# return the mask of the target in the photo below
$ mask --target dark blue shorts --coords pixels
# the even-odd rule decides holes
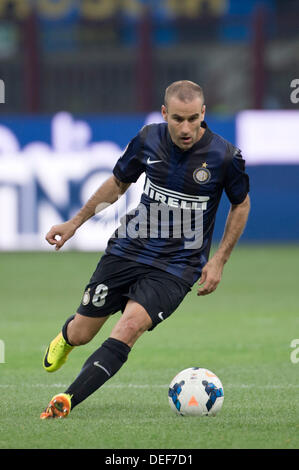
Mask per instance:
[[[85,289],[80,306],[77,311],[82,315],[93,317],[104,317],[115,313],[119,311],[123,312],[129,298],[142,305],[152,319],[153,325],[150,330],[154,329],[156,325],[170,316],[177,308],[191,288],[186,282],[175,276],[162,270],[117,256],[109,254],[104,254],[100,260],[95,271]]]

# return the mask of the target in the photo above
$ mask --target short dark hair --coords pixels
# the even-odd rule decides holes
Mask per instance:
[[[191,81],[185,80],[181,80],[172,83],[166,88],[164,98],[164,103],[167,108],[168,101],[172,96],[176,96],[180,100],[184,102],[189,102],[198,97],[202,98],[204,104],[204,96],[202,87],[195,83]]]

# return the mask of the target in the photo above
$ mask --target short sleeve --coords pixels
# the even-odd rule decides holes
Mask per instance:
[[[234,147],[232,158],[227,168],[224,184],[224,188],[229,200],[233,204],[239,204],[243,202],[245,198],[249,191],[249,178],[245,170],[245,161],[242,156],[240,150]]]
[[[145,172],[145,166],[143,162],[143,152],[142,135],[141,130],[137,136],[132,139],[127,146],[125,150],[123,155],[119,158],[113,170],[113,173],[117,179],[119,179],[121,182],[128,183],[136,182],[144,170]]]

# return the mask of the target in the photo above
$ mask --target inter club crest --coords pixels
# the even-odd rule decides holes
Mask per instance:
[[[203,163],[201,167],[194,170],[193,175],[193,179],[194,179],[196,183],[202,184],[206,184],[210,179],[211,178],[211,174],[209,170],[207,168],[207,162]]]

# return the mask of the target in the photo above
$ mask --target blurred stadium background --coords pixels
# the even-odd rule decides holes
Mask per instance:
[[[290,361],[291,341],[298,336],[299,168],[299,53],[299,1],[270,0],[0,0],[0,337],[1,399],[0,448],[157,448],[298,448],[298,400],[284,398],[296,395],[298,388],[298,348],[293,351],[296,360]],[[89,344],[76,350],[70,361],[54,379],[43,371],[41,361],[47,344],[76,306],[99,257],[93,251],[101,252],[124,211],[136,204],[142,189],[142,176],[116,205],[86,223],[63,248],[68,253],[56,254],[43,238],[51,226],[65,220],[76,212],[110,172],[129,141],[145,123],[158,122],[165,86],[177,79],[190,79],[202,85],[205,90],[208,126],[242,149],[251,181],[252,209],[246,230],[226,269],[221,285],[213,295],[198,299],[194,292],[187,298],[169,323],[163,322],[154,334],[145,335],[132,351],[129,363],[111,382],[78,408],[66,423],[55,423],[51,430],[38,417],[51,395],[62,391],[61,387],[71,382],[85,360],[98,346],[99,340],[109,334],[106,328]],[[203,364],[220,375],[226,395],[223,412],[216,422],[179,421],[169,410],[167,392],[169,382],[180,369]],[[215,229],[215,242],[221,237],[229,202],[223,197]]]
[[[160,121],[159,113],[165,87],[174,80],[189,79],[201,84],[205,91],[208,123],[212,129],[240,147],[246,160],[251,180],[252,211],[243,242],[299,242],[298,202],[299,198],[299,149],[298,145],[299,107],[294,80],[299,78],[299,55],[298,2],[285,0],[117,0],[0,0],[0,76],[4,103],[0,103],[0,250],[48,250],[44,236],[50,225],[68,218],[85,202],[92,192],[109,173],[128,142],[145,123]],[[102,218],[89,221],[65,249],[102,250],[115,224],[115,213],[108,210]],[[225,198],[222,203],[215,232],[216,239],[221,236],[227,206]],[[127,205],[134,205],[143,186],[141,181],[128,192]],[[123,201],[119,206],[120,216],[125,209]]]

